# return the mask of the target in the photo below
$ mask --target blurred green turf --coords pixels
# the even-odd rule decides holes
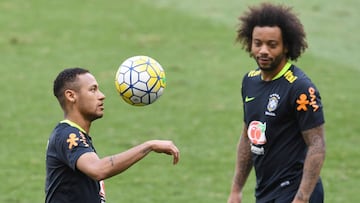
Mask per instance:
[[[39,0],[25,1],[0,1],[0,51],[1,55],[0,82],[3,92],[0,102],[1,109],[0,140],[0,179],[2,180],[0,202],[44,202],[45,150],[47,139],[52,129],[62,117],[62,112],[52,94],[52,82],[59,71],[66,67],[79,66],[89,68],[96,77],[102,90],[106,95],[105,117],[93,123],[91,133],[100,156],[121,152],[132,146],[149,139],[173,139],[181,151],[181,160],[178,166],[172,166],[170,157],[153,153],[123,174],[106,180],[107,198],[109,202],[135,202],[139,203],[168,202],[184,202],[211,203],[226,202],[233,174],[236,144],[242,127],[242,112],[240,98],[240,86],[242,75],[256,65],[238,45],[234,43],[237,16],[250,5],[260,1],[184,1],[144,0],[120,2],[116,1],[51,1]],[[357,32],[358,1],[352,0],[347,3],[321,0],[314,2],[285,1],[299,13],[308,35],[310,49],[297,63],[316,83],[322,94],[326,117],[327,157],[322,173],[326,194],[326,202],[357,202],[360,198],[356,186],[360,178],[358,157],[360,153],[356,144],[359,140],[359,112],[356,104],[360,98],[359,94],[357,57],[359,53],[355,46],[360,42]],[[123,60],[132,55],[150,55],[162,64],[166,72],[168,85],[163,96],[153,105],[145,107],[133,107],[122,101],[115,91],[113,83],[116,70]],[[254,175],[248,180],[244,193],[245,202],[253,202]]]

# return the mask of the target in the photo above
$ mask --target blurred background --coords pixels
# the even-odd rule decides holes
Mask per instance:
[[[242,107],[240,89],[242,76],[257,65],[235,41],[238,16],[251,5],[256,5],[262,1],[228,0],[223,1],[207,0],[177,0],[94,1],[47,0],[13,1],[1,0],[0,5],[0,45],[1,61],[0,70],[2,95],[0,99],[0,180],[2,180],[0,202],[17,203],[44,202],[45,164],[45,152],[47,140],[54,126],[63,118],[63,114],[52,92],[52,83],[57,74],[65,68],[78,66],[90,69],[96,77],[101,89],[107,97],[105,103],[105,116],[93,124],[90,134],[100,157],[118,153],[149,139],[172,139],[181,150],[181,159],[179,164],[173,167],[171,157],[153,153],[124,173],[105,181],[107,200],[112,202],[160,203],[165,202],[178,203],[182,202],[213,203],[226,202],[229,192],[235,165],[236,147],[242,126]],[[322,172],[326,202],[356,202],[360,200],[357,187],[360,177],[359,150],[356,143],[360,141],[358,134],[360,130],[358,109],[360,69],[358,65],[360,39],[359,34],[360,2],[355,0],[341,1],[302,1],[289,0],[276,2],[292,6],[305,26],[309,47],[308,51],[295,63],[310,76],[321,92],[326,118],[327,157]],[[124,59],[135,55],[148,55],[159,61],[166,71],[167,86],[162,97],[152,105],[144,107],[136,107],[126,104],[116,92],[114,84],[115,72]],[[252,173],[247,182],[244,194],[244,202],[254,202],[255,179]]]

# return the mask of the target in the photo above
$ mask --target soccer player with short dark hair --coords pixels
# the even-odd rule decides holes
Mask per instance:
[[[104,180],[120,173],[126,170],[151,152],[165,153],[173,156],[173,164],[177,163],[179,159],[179,150],[171,140],[150,140],[131,148],[124,152],[102,158],[99,158],[96,152],[90,136],[90,127],[93,121],[103,116],[105,95],[100,91],[99,86],[95,78],[88,70],[81,68],[68,68],[59,73],[54,82],[53,91],[61,106],[64,112],[64,120],[58,123],[49,138],[46,155],[46,166],[45,203],[101,203],[105,202],[105,195]]]

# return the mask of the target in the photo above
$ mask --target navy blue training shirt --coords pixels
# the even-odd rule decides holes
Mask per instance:
[[[76,162],[81,155],[88,152],[96,152],[89,135],[77,125],[71,121],[65,120],[58,124],[53,131],[49,139],[46,155],[46,176],[45,191],[46,195],[45,203],[62,203],[66,202],[87,203],[100,203],[105,202],[105,195],[103,181],[95,181],[80,171],[76,167]]]
[[[282,190],[292,188],[298,188],[301,178],[307,147],[303,139],[301,132],[318,126],[324,123],[323,109],[319,92],[310,79],[297,67],[289,63],[287,63],[280,73],[271,81],[266,81],[262,80],[259,68],[250,72],[244,76],[242,84],[242,94],[244,114],[244,121],[248,129],[248,136],[251,142],[252,157],[256,175],[257,184],[255,194],[258,200],[267,201],[272,199],[277,196]]]

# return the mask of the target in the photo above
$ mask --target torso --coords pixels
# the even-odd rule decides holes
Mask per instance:
[[[77,128],[66,123],[61,123],[57,125],[49,139],[49,141],[46,156],[46,169],[47,173],[46,180],[46,202],[85,202],[89,203],[93,202],[100,203],[102,198],[100,192],[101,188],[100,185],[101,183],[90,178],[80,171],[76,169],[76,160],[83,154],[89,152],[95,152],[95,149],[91,141],[91,139],[88,135]]]
[[[301,94],[307,95],[307,99],[310,100],[309,88],[316,88],[304,73],[295,66],[288,64],[276,80],[268,81],[261,80],[260,70],[251,71],[244,77],[242,89],[242,93],[244,105],[244,120],[248,129],[248,136],[252,143],[251,148],[253,156],[253,161],[257,179],[257,185],[256,194],[259,198],[269,196],[276,195],[281,185],[288,187],[297,185],[294,183],[301,177],[303,164],[306,155],[307,147],[302,137],[301,132],[306,129],[322,124],[324,122],[321,108],[317,108],[315,112],[313,106],[309,104],[305,105],[308,110],[298,109],[299,104],[296,102],[299,98]],[[317,90],[315,99],[318,106],[322,106]]]

